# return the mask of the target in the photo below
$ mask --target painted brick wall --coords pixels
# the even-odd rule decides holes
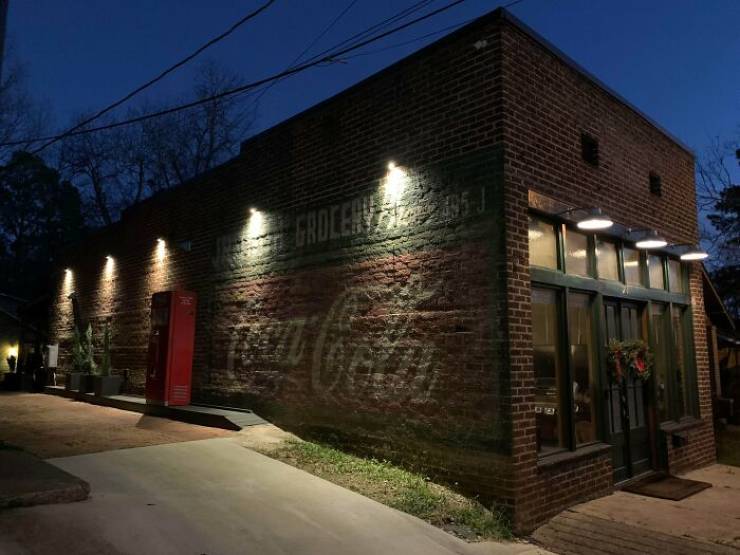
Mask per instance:
[[[506,25],[502,33],[502,57],[507,258],[512,392],[516,392],[513,412],[514,464],[516,528],[529,531],[571,504],[609,491],[612,483],[610,457],[603,454],[565,464],[544,467],[538,464],[535,448],[534,383],[531,354],[530,286],[528,262],[527,210],[529,190],[577,207],[599,206],[619,222],[635,228],[652,227],[664,233],[672,243],[695,242],[698,237],[693,156],[621,102],[548,51],[543,45],[516,26]],[[676,450],[669,447],[670,470],[683,470],[714,461],[714,450],[706,343],[699,267],[692,268],[690,280],[693,308],[702,426],[690,432],[689,445]],[[599,139],[599,167],[594,167],[582,161],[580,139],[583,131]],[[656,172],[662,177],[663,193],[660,197],[649,193],[649,172]],[[541,492],[549,492],[544,500]]]
[[[504,288],[501,132],[498,20],[491,17],[293,119],[244,143],[240,156],[182,188],[164,193],[127,212],[121,223],[103,231],[68,254],[69,275],[60,274],[52,328],[62,346],[61,363],[69,367],[72,314],[68,294],[76,291],[84,314],[99,330],[107,317],[113,322],[113,368],[127,375],[129,391],[142,392],[149,326],[149,300],[152,292],[179,287],[195,291],[199,297],[194,366],[194,399],[249,407],[294,430],[333,436],[361,450],[419,465],[459,482],[463,488],[513,504],[508,467],[511,431],[506,339],[503,326]],[[400,192],[386,167],[391,159],[405,171]],[[157,237],[167,240],[166,252],[157,253]],[[192,242],[190,252],[176,248],[184,240]]]

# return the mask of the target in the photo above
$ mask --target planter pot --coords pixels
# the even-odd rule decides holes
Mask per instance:
[[[82,378],[85,374],[76,372],[66,374],[65,389],[69,391],[80,391],[81,386]]]
[[[94,376],[94,394],[97,396],[110,396],[119,394],[124,379],[120,376]]]
[[[21,391],[33,391],[35,388],[35,383],[33,375],[27,374],[23,374],[19,377],[21,381],[20,386]]]
[[[3,390],[9,390],[14,391],[20,389],[20,384],[21,380],[20,375],[14,372],[10,372],[5,374],[4,374],[2,386]]]
[[[94,390],[94,381],[96,376],[92,374],[83,374],[81,377],[79,393],[92,393]]]

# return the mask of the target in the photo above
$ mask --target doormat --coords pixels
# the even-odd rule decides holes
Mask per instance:
[[[712,486],[710,483],[686,479],[663,474],[655,474],[624,487],[622,491],[645,496],[678,501],[686,498]]]

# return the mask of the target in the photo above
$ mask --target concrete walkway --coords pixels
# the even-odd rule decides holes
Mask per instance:
[[[692,555],[700,553],[717,554],[740,554],[740,468],[720,465],[713,466],[688,473],[684,477],[713,484],[712,487],[680,501],[673,501],[620,492],[576,506],[563,512],[533,534],[534,539],[547,548],[563,554],[681,554]]]
[[[0,513],[0,553],[11,555],[31,553],[98,554],[190,554],[197,555],[262,554],[399,554],[403,555],[533,553],[537,550],[525,544],[468,544],[417,519],[243,447],[232,439],[224,438],[112,451],[50,460],[59,467],[91,483],[91,499],[71,505],[22,508]]]

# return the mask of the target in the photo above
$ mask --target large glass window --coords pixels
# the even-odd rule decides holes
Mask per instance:
[[[602,279],[619,280],[618,261],[617,247],[615,243],[608,241],[597,239],[596,244],[596,253],[598,277]]]
[[[651,322],[654,358],[654,377],[656,401],[656,406],[658,418],[661,422],[669,419],[670,413],[668,405],[668,372],[670,357],[670,344],[668,335],[669,331],[667,319],[668,310],[664,304],[653,303],[651,310]]]
[[[532,315],[533,359],[536,383],[536,403],[535,407],[538,451],[544,453],[553,451],[564,447],[562,430],[563,426],[559,385],[562,380],[562,356],[559,349],[560,331],[558,312],[558,293],[551,289],[532,288]]]
[[[680,293],[684,291],[683,283],[682,266],[679,260],[672,259],[668,259],[668,272],[669,290],[672,292]]]
[[[594,396],[594,365],[595,347],[593,337],[591,298],[586,294],[571,293],[568,299],[568,321],[570,349],[573,383],[573,403],[576,441],[577,445],[593,442],[596,438],[596,426]]]
[[[641,279],[640,262],[640,255],[638,250],[629,248],[624,248],[623,251],[625,283],[629,285],[640,285],[642,281]]]
[[[588,237],[580,233],[567,229],[564,231],[565,253],[565,268],[567,273],[576,275],[585,276],[589,276]]]
[[[672,321],[674,345],[674,354],[673,358],[674,374],[674,395],[678,408],[678,416],[683,416],[688,415],[692,412],[689,394],[690,390],[688,382],[688,377],[686,369],[686,360],[683,319],[684,310],[674,307],[672,314]]]
[[[532,216],[529,216],[529,227],[528,231],[530,264],[553,269],[557,269],[557,244],[555,226]]]
[[[655,255],[648,255],[648,262],[649,284],[651,288],[660,289],[664,289],[664,270],[662,257]]]

